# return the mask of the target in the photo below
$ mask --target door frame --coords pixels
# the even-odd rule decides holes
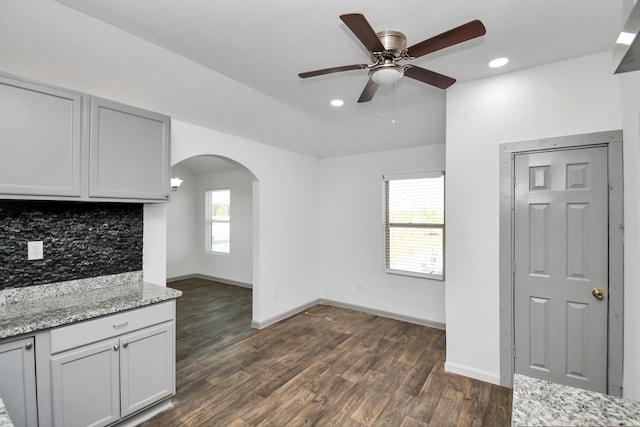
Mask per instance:
[[[622,150],[622,130],[610,131],[499,144],[500,166],[499,271],[500,316],[500,385],[513,387],[514,361],[514,272],[514,216],[515,155],[538,152],[597,147],[607,147],[608,159],[609,212],[608,224],[609,238],[608,343],[607,389],[609,395],[622,396],[623,340],[623,193]]]

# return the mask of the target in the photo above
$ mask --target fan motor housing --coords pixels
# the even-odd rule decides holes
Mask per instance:
[[[398,31],[383,31],[376,33],[378,38],[384,47],[386,51],[392,53],[396,57],[400,56],[402,52],[406,47],[406,36],[402,33]]]

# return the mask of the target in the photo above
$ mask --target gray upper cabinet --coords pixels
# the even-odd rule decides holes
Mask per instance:
[[[90,97],[90,162],[89,197],[96,197],[157,200],[164,200],[168,199],[169,175],[169,154],[170,120],[167,116],[98,98]]]
[[[10,195],[70,196],[81,197],[81,169],[82,95],[74,92],[57,89],[0,76],[0,193]]]
[[[170,185],[170,117],[149,111],[103,99],[0,74],[0,199],[76,200],[93,201],[167,202]]]

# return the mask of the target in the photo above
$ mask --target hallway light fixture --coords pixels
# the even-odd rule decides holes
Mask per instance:
[[[173,177],[175,178],[171,178],[171,190],[172,192],[176,192],[182,183],[184,181],[178,177]]]

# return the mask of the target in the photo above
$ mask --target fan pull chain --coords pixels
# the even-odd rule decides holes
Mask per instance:
[[[391,123],[394,124],[396,123],[395,116],[395,102],[396,88],[396,84],[394,81],[393,85],[392,104],[392,118]]]

